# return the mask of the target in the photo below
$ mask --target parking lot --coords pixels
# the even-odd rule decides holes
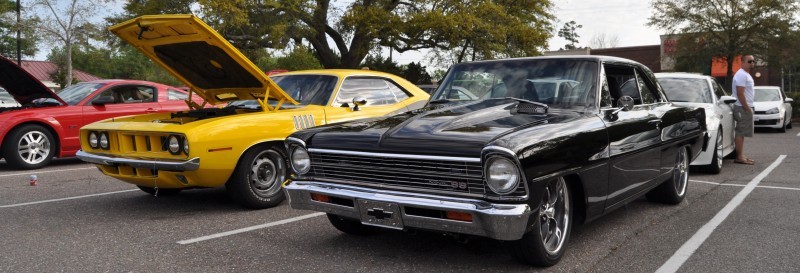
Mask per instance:
[[[30,171],[10,170],[4,161],[0,161],[0,266],[1,272],[98,272],[103,271],[158,272],[484,272],[546,271],[551,272],[756,272],[790,272],[800,270],[800,262],[795,255],[800,240],[800,178],[800,128],[783,133],[762,129],[746,142],[748,156],[757,161],[754,166],[734,164],[732,159],[725,159],[722,174],[716,175],[693,173],[686,200],[678,206],[668,206],[639,199],[600,219],[574,228],[565,257],[554,268],[533,268],[515,263],[507,251],[508,244],[483,238],[460,241],[434,233],[389,231],[366,237],[348,236],[334,229],[323,214],[290,209],[286,201],[278,207],[262,210],[246,210],[228,199],[224,189],[188,190],[172,197],[152,197],[127,184],[104,176],[93,166],[74,159],[61,159],[45,169]],[[31,174],[38,176],[38,186],[29,186]]]

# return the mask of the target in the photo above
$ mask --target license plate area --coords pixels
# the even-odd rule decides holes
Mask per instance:
[[[370,200],[358,200],[359,210],[361,218],[362,224],[387,228],[402,230],[403,228],[402,218],[400,214],[400,209],[397,204]]]

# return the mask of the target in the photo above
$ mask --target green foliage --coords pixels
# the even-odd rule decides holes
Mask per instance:
[[[415,84],[428,84],[433,83],[430,74],[426,71],[426,67],[418,63],[411,62],[406,66],[404,71],[400,74],[402,77]]]
[[[788,48],[796,45],[782,43],[787,33],[794,32],[797,24],[796,15],[800,9],[795,0],[653,0],[653,14],[648,20],[648,25],[665,30],[669,33],[683,35],[675,52],[674,57],[685,64],[697,66],[692,59],[699,60],[700,63],[713,57],[720,57],[730,60],[741,54],[751,54],[763,57],[774,54],[782,54]],[[732,66],[729,61],[728,73],[724,87],[729,88],[733,74]],[[772,58],[781,63],[783,58]]]
[[[38,50],[36,46],[38,42],[38,36],[34,34],[34,30],[33,26],[39,22],[35,19],[20,19],[20,23],[18,27],[16,20],[16,2],[9,0],[0,0],[0,55],[8,57],[12,59],[16,59],[17,53],[17,29],[19,28],[21,37],[20,41],[20,52],[22,56],[34,56]]]
[[[569,44],[565,45],[565,49],[571,50],[572,49],[577,49],[576,45],[580,36],[577,33],[577,29],[583,28],[582,25],[578,25],[574,20],[566,23],[564,25],[558,32],[558,36],[563,38],[570,42]]]
[[[402,69],[400,65],[392,60],[379,55],[370,55],[361,63],[360,67],[366,67],[374,71],[378,71],[392,74],[397,75],[401,75],[403,69]]]
[[[304,46],[297,46],[287,55],[282,57],[276,58],[275,66],[270,69],[284,69],[292,71],[297,70],[318,69],[322,69],[323,67],[319,61],[315,56],[313,50],[310,49]]]

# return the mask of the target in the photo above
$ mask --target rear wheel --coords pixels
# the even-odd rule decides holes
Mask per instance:
[[[11,131],[6,137],[2,145],[2,153],[7,162],[11,167],[19,169],[36,169],[41,168],[47,165],[52,161],[55,152],[54,148],[56,147],[53,136],[49,130],[42,126],[33,124],[28,124],[17,128]]]
[[[675,165],[674,165],[672,178],[653,189],[645,195],[651,201],[673,204],[679,204],[685,197],[688,185],[689,169],[689,158],[687,148],[682,147],[678,151],[675,157]]]
[[[347,218],[332,214],[326,214],[331,224],[337,229],[342,232],[353,235],[368,235],[376,233],[380,229],[377,227],[365,225],[358,221],[353,219]]]
[[[569,238],[572,224],[571,193],[563,178],[558,178],[548,183],[544,190],[536,218],[533,230],[527,233],[520,239],[513,242],[512,250],[512,254],[515,259],[524,263],[537,266],[551,266],[557,264],[565,252],[566,244]]]
[[[275,148],[262,145],[251,148],[243,155],[229,180],[225,185],[231,198],[247,208],[260,209],[273,207],[282,202],[285,198],[285,194],[282,188],[282,184],[287,176],[287,162],[282,151]]]
[[[183,190],[179,188],[178,189],[166,188],[157,188],[141,186],[136,186],[142,191],[155,196],[172,196],[176,195],[180,192]]]
[[[723,146],[722,142],[723,142],[722,128],[720,127],[718,131],[715,143],[714,148],[712,159],[710,164],[704,166],[704,170],[709,173],[716,174],[720,173],[722,167],[724,154],[723,156]]]

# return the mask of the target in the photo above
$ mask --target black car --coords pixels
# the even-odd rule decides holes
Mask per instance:
[[[593,220],[643,195],[652,200],[672,204],[681,203],[687,193],[689,164],[704,148],[707,136],[703,109],[679,107],[669,102],[651,71],[641,64],[626,59],[598,56],[560,56],[483,61],[457,64],[452,67],[425,109],[399,115],[320,127],[295,133],[286,139],[293,175],[286,187],[292,208],[325,211],[333,226],[348,234],[369,234],[377,228],[430,230],[459,235],[474,235],[510,241],[515,258],[531,265],[548,266],[556,264],[564,253],[572,225]],[[452,96],[452,92],[465,92],[475,96]]]

